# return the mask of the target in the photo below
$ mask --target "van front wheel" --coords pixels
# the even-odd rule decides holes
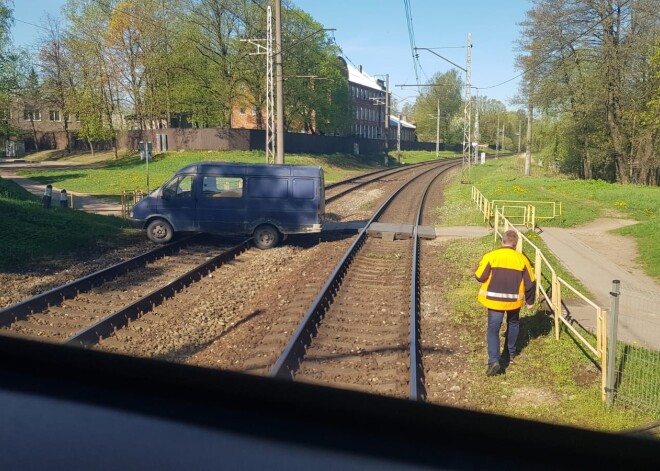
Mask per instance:
[[[172,226],[166,221],[162,219],[155,219],[148,225],[147,230],[147,237],[153,242],[162,244],[170,242],[172,240],[174,233]]]
[[[273,226],[269,224],[264,224],[259,226],[254,230],[253,234],[254,242],[257,248],[262,249],[262,250],[272,248],[276,246],[280,240],[280,235],[277,229]]]

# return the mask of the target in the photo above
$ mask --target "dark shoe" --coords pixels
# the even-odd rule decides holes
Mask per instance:
[[[509,354],[509,362],[512,362],[518,357],[518,353],[513,353],[515,354]]]
[[[493,376],[499,373],[501,368],[499,362],[489,363],[486,373],[486,376]]]

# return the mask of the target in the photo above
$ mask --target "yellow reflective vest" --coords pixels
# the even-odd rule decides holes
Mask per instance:
[[[506,311],[521,308],[525,300],[529,305],[534,303],[536,285],[533,271],[527,257],[510,247],[503,247],[485,254],[474,274],[476,279],[482,283],[478,296],[478,301],[488,309]]]

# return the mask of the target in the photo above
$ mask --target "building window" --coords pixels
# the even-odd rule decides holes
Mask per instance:
[[[41,117],[40,110],[29,109],[25,109],[24,112],[24,120],[31,121],[40,121]]]
[[[246,114],[246,110],[245,107],[240,107],[239,109],[239,113],[242,117],[243,116]]]
[[[52,121],[61,121],[60,114],[59,110],[49,110],[49,120]]]

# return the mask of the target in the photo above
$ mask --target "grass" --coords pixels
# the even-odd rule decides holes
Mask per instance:
[[[471,166],[470,184],[454,184],[447,192],[445,206],[439,210],[444,224],[451,225],[463,220],[470,224],[481,224],[481,214],[473,209],[471,201],[471,186],[476,186],[487,199],[557,201],[562,203],[563,213],[561,220],[544,221],[542,225],[571,227],[587,223],[602,217],[616,217],[637,220],[637,224],[618,229],[616,233],[632,236],[637,242],[640,257],[639,261],[648,275],[660,280],[660,188],[646,186],[613,184],[601,181],[579,180],[560,175],[533,165],[531,176],[523,176],[523,162],[521,158],[488,160],[485,165]]]
[[[606,431],[616,431],[652,422],[656,418],[633,409],[617,408],[608,409],[601,400],[600,374],[592,358],[586,356],[567,332],[562,332],[559,342],[554,339],[552,319],[538,307],[532,311],[525,309],[521,312],[521,327],[519,341],[523,348],[514,365],[507,367],[506,375],[485,378],[485,333],[486,325],[484,308],[476,301],[476,289],[471,270],[465,267],[465,260],[478,261],[483,254],[492,248],[491,237],[476,240],[459,240],[451,243],[439,261],[440,265],[455,273],[446,275],[458,280],[446,296],[446,305],[451,307],[450,313],[453,323],[466,327],[467,334],[460,340],[473,351],[468,360],[471,378],[481,378],[473,381],[468,398],[470,403],[477,404],[482,411],[503,415]]]
[[[402,164],[413,164],[427,161],[437,159],[435,151],[400,151],[401,157],[400,159]],[[457,154],[453,152],[449,151],[443,151],[439,152],[439,159],[461,157],[461,154]],[[390,153],[394,158],[398,158],[396,150]]]
[[[55,170],[41,169],[21,172],[21,174],[37,181],[74,192],[93,194],[119,194],[124,190],[147,189],[147,174],[145,162],[140,160],[139,155],[129,154],[115,160],[105,160],[103,167],[62,169]],[[201,152],[197,151],[159,153],[149,165],[149,189],[157,188],[182,167],[196,162],[207,161],[253,163],[264,163],[264,152],[228,151]],[[361,173],[376,169],[382,166],[382,156],[356,156],[348,154],[338,154],[315,156],[303,154],[295,154],[286,156],[286,163],[296,165],[312,165],[324,167],[326,183],[343,179]]]
[[[0,254],[0,268],[6,270],[21,268],[34,264],[57,265],[60,258],[87,251],[92,248],[100,248],[125,245],[138,236],[137,232],[126,228],[124,222],[118,218],[97,215],[55,207],[44,209],[39,198],[31,194],[13,182],[0,179],[0,213],[3,219],[3,229],[0,233],[0,246],[4,247]]]

